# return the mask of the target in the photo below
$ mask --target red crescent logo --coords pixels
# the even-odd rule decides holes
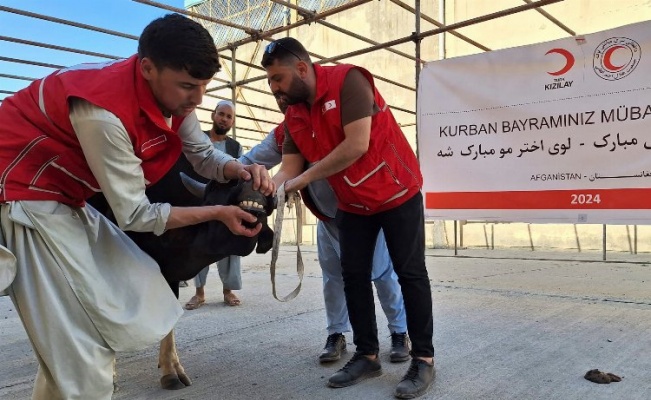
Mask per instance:
[[[628,64],[626,63],[622,64],[624,65],[619,66],[613,65],[611,59],[612,55],[616,50],[626,48],[625,46],[618,45],[609,48],[606,50],[603,56],[603,63],[604,67],[610,71],[615,72],[620,70]]]
[[[593,69],[596,75],[605,80],[610,81],[616,81],[624,78],[631,74],[640,63],[642,55],[642,46],[634,40],[626,37],[611,37],[600,43],[595,49],[593,55]]]
[[[564,67],[554,72],[549,72],[547,73],[553,76],[557,76],[562,75],[569,71],[573,66],[575,62],[575,59],[572,53],[565,49],[559,48],[555,48],[548,51],[545,55],[552,53],[556,53],[562,55],[566,60]]]

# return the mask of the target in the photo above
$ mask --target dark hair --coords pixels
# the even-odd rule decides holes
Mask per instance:
[[[191,77],[198,79],[211,79],[221,68],[216,47],[212,37],[208,31],[198,23],[180,14],[168,14],[163,17],[154,20],[145,27],[139,39],[138,46],[138,55],[140,59],[146,57],[150,59],[157,68],[169,68],[176,71],[186,70]]]
[[[311,65],[310,56],[302,44],[297,40],[291,37],[285,37],[269,43],[265,48],[261,64],[265,68],[273,64],[277,60],[282,64],[288,64],[296,59],[304,61]]]

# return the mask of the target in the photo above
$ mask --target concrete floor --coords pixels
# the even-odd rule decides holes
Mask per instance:
[[[651,271],[649,255],[609,254],[609,262],[602,262],[600,253],[538,253],[511,251],[461,251],[456,258],[451,250],[428,250],[427,263],[432,284],[434,306],[437,377],[434,385],[423,399],[563,399],[641,399],[651,399]],[[326,386],[327,378],[346,363],[354,348],[351,334],[347,334],[349,353],[339,362],[323,366],[316,361],[326,337],[320,273],[314,247],[303,247],[306,272],[301,294],[286,304],[272,298],[268,267],[270,255],[252,255],[243,260],[244,289],[239,293],[243,303],[240,307],[227,307],[221,301],[221,287],[216,270],[211,269],[207,288],[208,302],[198,310],[186,312],[176,328],[177,344],[182,363],[194,382],[192,386],[178,392],[159,389],[156,346],[144,351],[118,354],[119,389],[113,399],[391,399],[394,387],[409,365],[388,363],[390,338],[383,312],[377,307],[384,375],[345,389],[331,389]],[[0,306],[0,400],[29,399],[36,369],[34,355],[12,304],[7,297],[2,297]],[[287,294],[296,285],[295,256],[290,246],[282,249],[277,281],[279,295]],[[595,368],[620,375],[623,381],[604,386],[583,379],[584,372]],[[187,301],[195,291],[192,285],[181,289],[181,302]]]

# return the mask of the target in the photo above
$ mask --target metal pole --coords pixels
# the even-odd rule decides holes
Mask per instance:
[[[607,225],[603,223],[602,245],[602,260],[606,261],[606,250],[607,242],[606,237]]]
[[[462,250],[464,247],[464,226],[467,222],[467,220],[460,220],[459,223],[460,223],[459,228],[459,240],[460,238],[459,245]]]
[[[49,68],[56,69],[60,69],[64,68],[64,66],[55,64],[45,63],[35,61],[31,61],[22,59],[18,59],[0,56],[0,61],[4,61],[9,62],[25,64],[44,67]]]
[[[568,33],[572,36],[576,36],[576,32],[571,29],[562,23],[557,19],[543,9],[538,8],[535,10],[544,16],[549,20]],[[530,4],[533,2],[530,0],[523,0],[526,4]]]
[[[565,0],[539,0],[533,3],[507,9],[497,12],[477,17],[462,21],[439,28],[426,31],[419,34],[419,38],[421,39],[443,33],[503,17],[551,4],[560,2]],[[414,40],[413,35],[401,38],[383,43],[378,45],[372,46],[333,57],[320,60],[320,64],[353,57],[387,47],[397,46]]]
[[[486,51],[490,51],[491,49],[453,30],[448,33],[482,50]],[[441,22],[437,21],[425,14],[421,13],[421,17],[426,21],[438,27],[445,27],[445,15],[441,20]],[[410,6],[403,2],[399,0],[390,0],[390,1],[404,9],[413,13],[416,11]],[[441,1],[444,3],[444,0],[438,0]]]
[[[458,255],[458,241],[457,234],[458,236],[457,230],[458,232],[457,220],[454,220],[454,255]]]
[[[75,22],[41,14],[34,13],[27,11],[21,10],[0,5],[0,11],[9,12],[28,17],[40,19],[51,22],[62,24],[79,28],[107,34],[120,37],[137,40],[138,36],[133,35],[111,30],[101,28],[91,25]]]
[[[565,0],[539,0],[537,2],[507,9],[502,11],[470,19],[440,28],[426,31],[419,34],[419,39],[432,36],[480,23],[525,11],[539,7],[563,1]],[[383,43],[333,57],[323,57],[316,63],[332,63],[339,60],[349,58],[377,50],[402,44],[415,40],[414,35]],[[266,38],[280,31],[287,31],[291,26],[286,26],[279,30],[274,29],[260,34],[262,38]],[[237,83],[242,85],[261,80],[266,79],[266,75],[245,79]],[[415,90],[415,89],[390,80],[375,76],[373,77],[410,90]],[[348,3],[344,8],[351,8],[358,3],[365,3],[371,0],[359,0],[352,3]],[[230,46],[236,46],[256,40],[248,38],[234,43]],[[318,15],[320,17],[315,19],[323,18],[331,13],[334,9]],[[224,89],[223,85],[222,87],[211,88],[210,91]],[[271,0],[277,3],[284,4],[282,0]],[[312,22],[312,19],[300,21],[304,23]],[[337,9],[337,12],[343,11],[342,7]],[[132,0],[135,1],[143,2],[146,0]]]
[[[290,24],[275,28],[262,32],[255,32],[250,37],[231,43],[231,45],[238,47],[242,45],[260,40],[270,38],[270,37],[282,32],[287,32],[294,28],[314,22],[347,10],[363,4],[371,2],[373,0],[357,0],[347,3],[341,6],[332,8],[322,13],[316,15],[312,18],[307,18]],[[287,2],[276,0],[270,0],[276,3],[287,6]],[[224,49],[218,48],[218,52]],[[199,18],[206,18],[199,15]],[[132,0],[135,1],[144,1],[142,0]]]
[[[447,32],[443,32],[438,36],[439,42],[439,60],[442,60],[446,58],[446,38]],[[446,0],[439,0],[439,20],[444,27],[446,23]]]
[[[232,47],[231,50],[232,57],[231,62],[231,96],[233,104],[235,105],[237,101],[237,90],[236,69],[237,65],[236,54],[236,47]],[[232,135],[233,139],[237,140],[236,126],[235,122],[232,127]],[[233,110],[234,115],[236,110]]]
[[[211,17],[165,4],[149,0],[131,0],[138,3],[139,3],[156,7],[195,18],[200,19],[222,25],[241,30],[253,37],[256,37],[261,33],[250,27],[236,24],[226,20]]]
[[[0,36],[0,40],[14,43],[45,48],[61,51],[103,58],[118,60],[123,57],[89,51],[81,50],[73,48],[55,45],[16,38],[12,37],[4,36]]]

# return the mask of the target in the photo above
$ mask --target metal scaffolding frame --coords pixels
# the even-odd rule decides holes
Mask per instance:
[[[399,7],[412,13],[415,18],[415,29],[412,35],[384,43],[380,43],[326,21],[326,17],[350,10],[373,0],[360,0],[348,1],[320,12],[313,11],[283,0],[271,0],[267,2],[297,13],[297,22],[262,30],[196,12],[197,5],[185,10],[150,0],[132,0],[132,1],[172,12],[183,14],[200,21],[239,31],[247,37],[223,45],[218,48],[224,67],[231,79],[214,78],[216,85],[210,88],[205,96],[220,100],[228,97],[213,95],[212,92],[226,89],[231,91],[230,99],[235,101],[238,96],[237,103],[244,106],[246,113],[236,115],[254,121],[262,139],[265,131],[259,123],[268,121],[256,118],[256,110],[262,110],[278,113],[276,109],[253,104],[245,100],[245,91],[252,91],[257,93],[270,94],[269,92],[249,85],[250,83],[266,79],[262,69],[253,59],[247,60],[237,59],[235,55],[238,47],[255,42],[259,45],[253,56],[257,55],[260,45],[264,40],[269,41],[273,35],[284,33],[303,25],[314,23],[329,29],[349,36],[372,46],[349,53],[328,57],[311,52],[317,63],[328,63],[335,64],[352,57],[380,50],[390,52],[414,63],[416,70],[416,79],[413,86],[374,74],[375,79],[415,93],[422,61],[420,57],[420,42],[423,38],[435,35],[448,33],[484,51],[490,49],[454,30],[527,10],[536,9],[552,21],[567,30],[559,21],[539,7],[563,1],[564,0],[524,0],[524,5],[464,21],[447,26],[420,12],[420,0],[415,0],[415,8],[399,0],[389,0]],[[138,36],[87,24],[0,5],[0,11],[11,13],[123,38],[137,40]],[[120,59],[116,55],[72,48],[50,43],[26,40],[16,37],[0,36],[0,40],[28,46],[34,46],[106,59]],[[39,60],[25,60],[1,56],[0,61],[42,66],[57,69],[65,66],[52,64]],[[412,42],[416,45],[413,55],[394,49],[395,45]],[[437,29],[421,32],[420,28],[421,20],[435,25]],[[393,109],[415,117],[416,111],[389,104]],[[246,68],[244,79],[236,80],[238,68]],[[3,78],[31,80],[36,78],[2,75]],[[253,71],[261,71],[260,75],[247,77]],[[12,94],[0,87],[3,94]],[[416,123],[404,123],[403,126],[412,126]],[[237,123],[232,134],[236,136]],[[439,0],[440,5],[444,5],[445,0]],[[230,51],[230,57],[224,53]]]
[[[253,42],[260,43],[279,33],[287,32],[302,25],[315,23],[371,45],[370,47],[332,57],[311,53],[318,63],[337,63],[341,60],[383,49],[416,63],[416,80],[413,87],[375,74],[374,78],[415,93],[421,64],[420,55],[420,42],[423,38],[447,32],[485,51],[490,49],[455,31],[460,28],[528,10],[535,9],[560,26],[565,26],[539,7],[564,0],[522,0],[526,3],[520,6],[446,26],[430,17],[420,13],[420,1],[416,0],[415,9],[400,0],[390,0],[396,5],[413,13],[415,17],[415,30],[412,35],[384,43],[379,43],[363,36],[325,21],[325,18],[354,8],[367,3],[373,0],[354,0],[318,13],[282,0],[272,0],[268,1],[296,12],[300,19],[293,23],[265,30],[259,30],[193,11],[195,5],[188,10],[176,8],[150,0],[131,0],[136,2],[173,12],[181,13],[197,20],[219,25],[243,32],[247,37],[219,47],[220,58],[230,62],[229,74],[232,80],[214,78],[214,81],[223,84],[209,88],[209,92],[227,89],[231,90],[231,100],[247,90],[268,94],[270,92],[246,85],[267,78],[264,74],[239,80],[235,79],[238,67],[246,67],[246,77],[252,70],[264,70],[252,60],[242,60],[234,57],[238,47]],[[0,11],[11,13],[123,38],[138,40],[137,36],[82,23],[0,5]],[[14,37],[0,36],[0,40],[26,45],[108,59],[118,59],[122,57],[115,55],[61,46],[49,43],[32,41]],[[16,59],[2,56],[0,61],[37,65],[55,69],[65,67],[40,61]],[[249,114],[248,119],[256,120],[253,108],[274,112],[278,110],[245,102],[237,101],[245,106]],[[394,46],[412,41],[415,45],[414,56],[392,48]],[[424,32],[419,31],[421,19],[435,25],[437,29]],[[415,116],[415,110],[392,106],[393,109]],[[3,75],[6,78],[32,80],[36,78]],[[206,96],[222,100],[226,97],[207,94]],[[231,51],[231,57],[222,54],[227,50]],[[258,130],[265,131],[258,125]],[[438,0],[444,4],[445,0]]]
[[[298,0],[259,0],[256,7],[262,9],[263,16],[261,27],[254,27],[224,19],[216,18],[208,11],[198,12],[202,7],[195,5],[186,10],[149,0],[131,0],[145,5],[186,15],[206,25],[212,24],[229,30],[229,35],[237,39],[224,43],[217,42],[219,55],[225,71],[230,79],[213,78],[215,85],[210,87],[205,96],[218,100],[227,99],[238,102],[236,121],[253,121],[255,128],[243,127],[236,123],[232,130],[233,137],[239,130],[256,133],[258,137],[238,136],[243,139],[262,140],[268,131],[259,124],[276,124],[271,120],[257,116],[258,111],[280,113],[277,109],[245,101],[248,91],[270,95],[269,91],[258,88],[249,84],[266,79],[264,71],[256,62],[263,44],[277,34],[286,34],[299,27],[311,24],[348,36],[368,46],[354,51],[332,56],[310,53],[316,63],[327,63],[334,64],[353,57],[379,51],[391,53],[412,64],[415,70],[415,81],[411,84],[396,81],[381,75],[373,75],[375,79],[417,95],[418,80],[422,64],[426,61],[421,59],[421,41],[426,38],[439,35],[439,60],[446,57],[446,34],[456,38],[482,51],[491,51],[489,47],[457,31],[458,29],[531,10],[535,10],[569,35],[574,36],[575,32],[541,7],[565,0],[522,0],[522,5],[446,25],[445,16],[446,0],[437,0],[439,13],[438,19],[423,13],[421,9],[421,0],[414,0],[413,6],[401,0],[388,0],[395,6],[414,15],[414,29],[412,34],[381,43],[326,21],[326,18],[345,12],[354,12],[356,8],[374,0],[315,0],[310,3],[329,4],[335,5],[318,11],[297,5]],[[0,12],[7,12],[122,38],[137,40],[138,36],[86,24],[0,5]],[[17,37],[0,36],[0,41],[7,41],[26,46],[34,46],[106,59],[123,58],[115,55],[61,46],[52,43],[31,41]],[[58,69],[66,66],[49,63],[45,60],[25,60],[2,55],[0,61]],[[256,47],[249,59],[237,59],[237,48],[254,42]],[[278,26],[278,18],[270,11],[279,8],[288,14],[293,13],[295,21],[287,21]],[[395,110],[416,118],[416,110],[390,105]],[[397,50],[396,46],[413,42],[414,46],[412,54]],[[33,77],[0,74],[4,78],[32,81]],[[434,29],[422,31],[422,22],[434,25]],[[212,93],[225,90],[230,91],[230,96],[221,96]],[[0,86],[0,94],[10,95],[14,93]],[[457,225],[455,220],[455,254],[457,246]],[[409,121],[401,126],[414,126],[415,122]],[[243,67],[243,79],[236,79]],[[606,255],[604,226],[604,239],[603,259]],[[222,0],[228,2],[244,3],[240,0]],[[205,107],[198,107],[203,111],[213,111]]]

